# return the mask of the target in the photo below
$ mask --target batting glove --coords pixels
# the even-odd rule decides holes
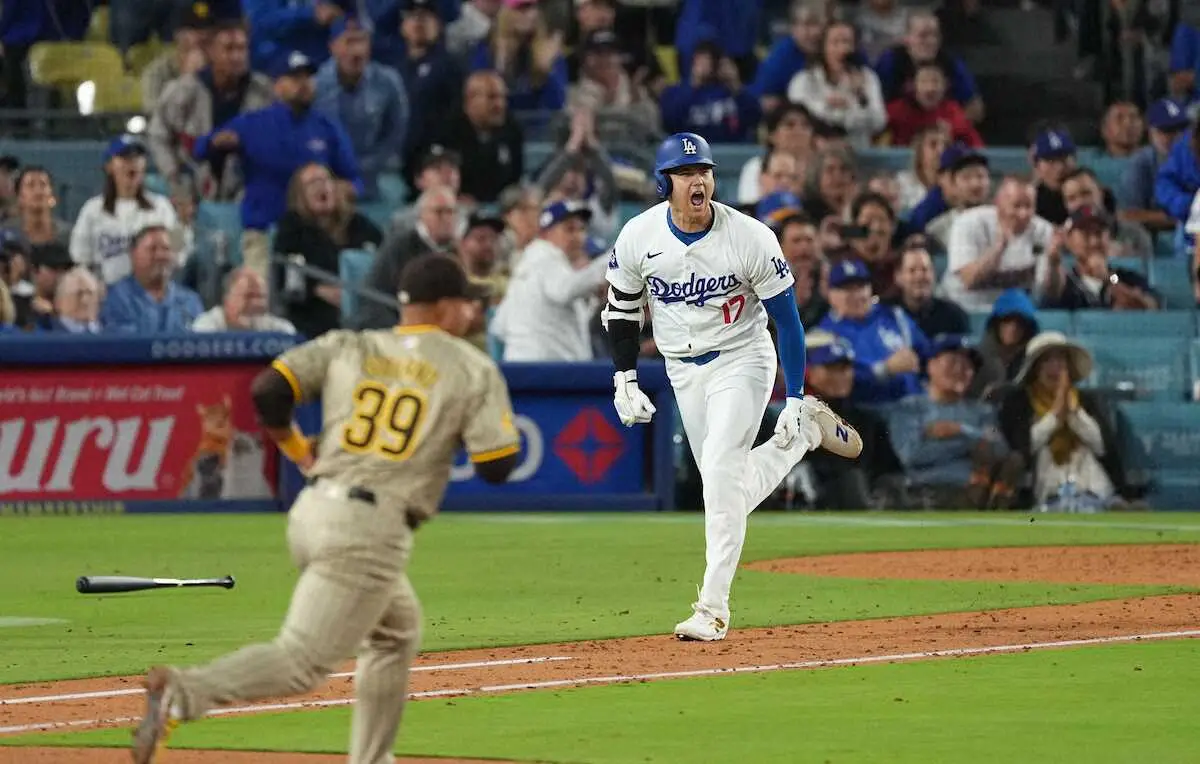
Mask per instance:
[[[777,420],[772,441],[777,447],[785,449],[790,447],[797,437],[803,432],[804,424],[802,420],[808,417],[804,409],[803,399],[794,397],[788,397],[783,410]]]
[[[614,379],[615,392],[614,397],[614,406],[622,423],[627,427],[640,423],[649,423],[656,409],[650,400],[637,384],[637,375],[636,370],[615,372]]]

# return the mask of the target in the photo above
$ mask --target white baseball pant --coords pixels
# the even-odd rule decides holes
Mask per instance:
[[[735,351],[722,351],[714,360],[702,365],[669,358],[666,365],[686,435],[702,479],[705,514],[706,566],[698,604],[728,623],[730,590],[744,542],[748,515],[778,487],[795,464],[820,443],[819,429],[806,432],[787,449],[778,448],[769,441],[752,450],[776,378],[777,356],[769,334],[764,331],[761,339]]]

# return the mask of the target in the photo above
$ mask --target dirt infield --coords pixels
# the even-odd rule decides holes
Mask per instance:
[[[1090,603],[736,630],[722,644],[681,643],[667,636],[660,636],[422,654],[409,687],[415,698],[492,694],[553,687],[634,682],[750,670],[759,671],[974,655],[997,649],[1009,652],[1054,647],[1058,642],[1174,636],[1181,631],[1193,636],[1200,625],[1200,594],[1181,594]],[[752,569],[820,576],[1128,584],[1168,584],[1200,587],[1200,546],[1165,545],[1157,546],[1047,547],[857,554],[769,561],[749,564]],[[136,676],[0,686],[0,734],[127,725],[140,713],[141,697]],[[173,764],[256,761],[271,764],[320,764],[345,758],[255,753],[244,759],[227,752],[176,751],[167,760]],[[236,714],[349,704],[352,693],[350,676],[337,676],[313,695],[268,708],[252,705],[224,710]],[[112,753],[65,749],[0,749],[0,762],[109,762]],[[430,759],[444,764],[466,760]]]

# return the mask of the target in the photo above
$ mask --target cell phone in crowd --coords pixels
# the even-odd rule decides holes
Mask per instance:
[[[867,238],[870,234],[870,230],[867,226],[851,224],[843,224],[839,226],[838,230],[840,237],[847,240],[854,239],[862,239]]]

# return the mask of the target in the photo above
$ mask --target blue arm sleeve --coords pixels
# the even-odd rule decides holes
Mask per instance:
[[[805,332],[798,313],[793,288],[789,287],[782,293],[768,299],[763,303],[769,315],[776,324],[778,352],[785,379],[787,397],[799,398],[803,397],[806,362]]]

